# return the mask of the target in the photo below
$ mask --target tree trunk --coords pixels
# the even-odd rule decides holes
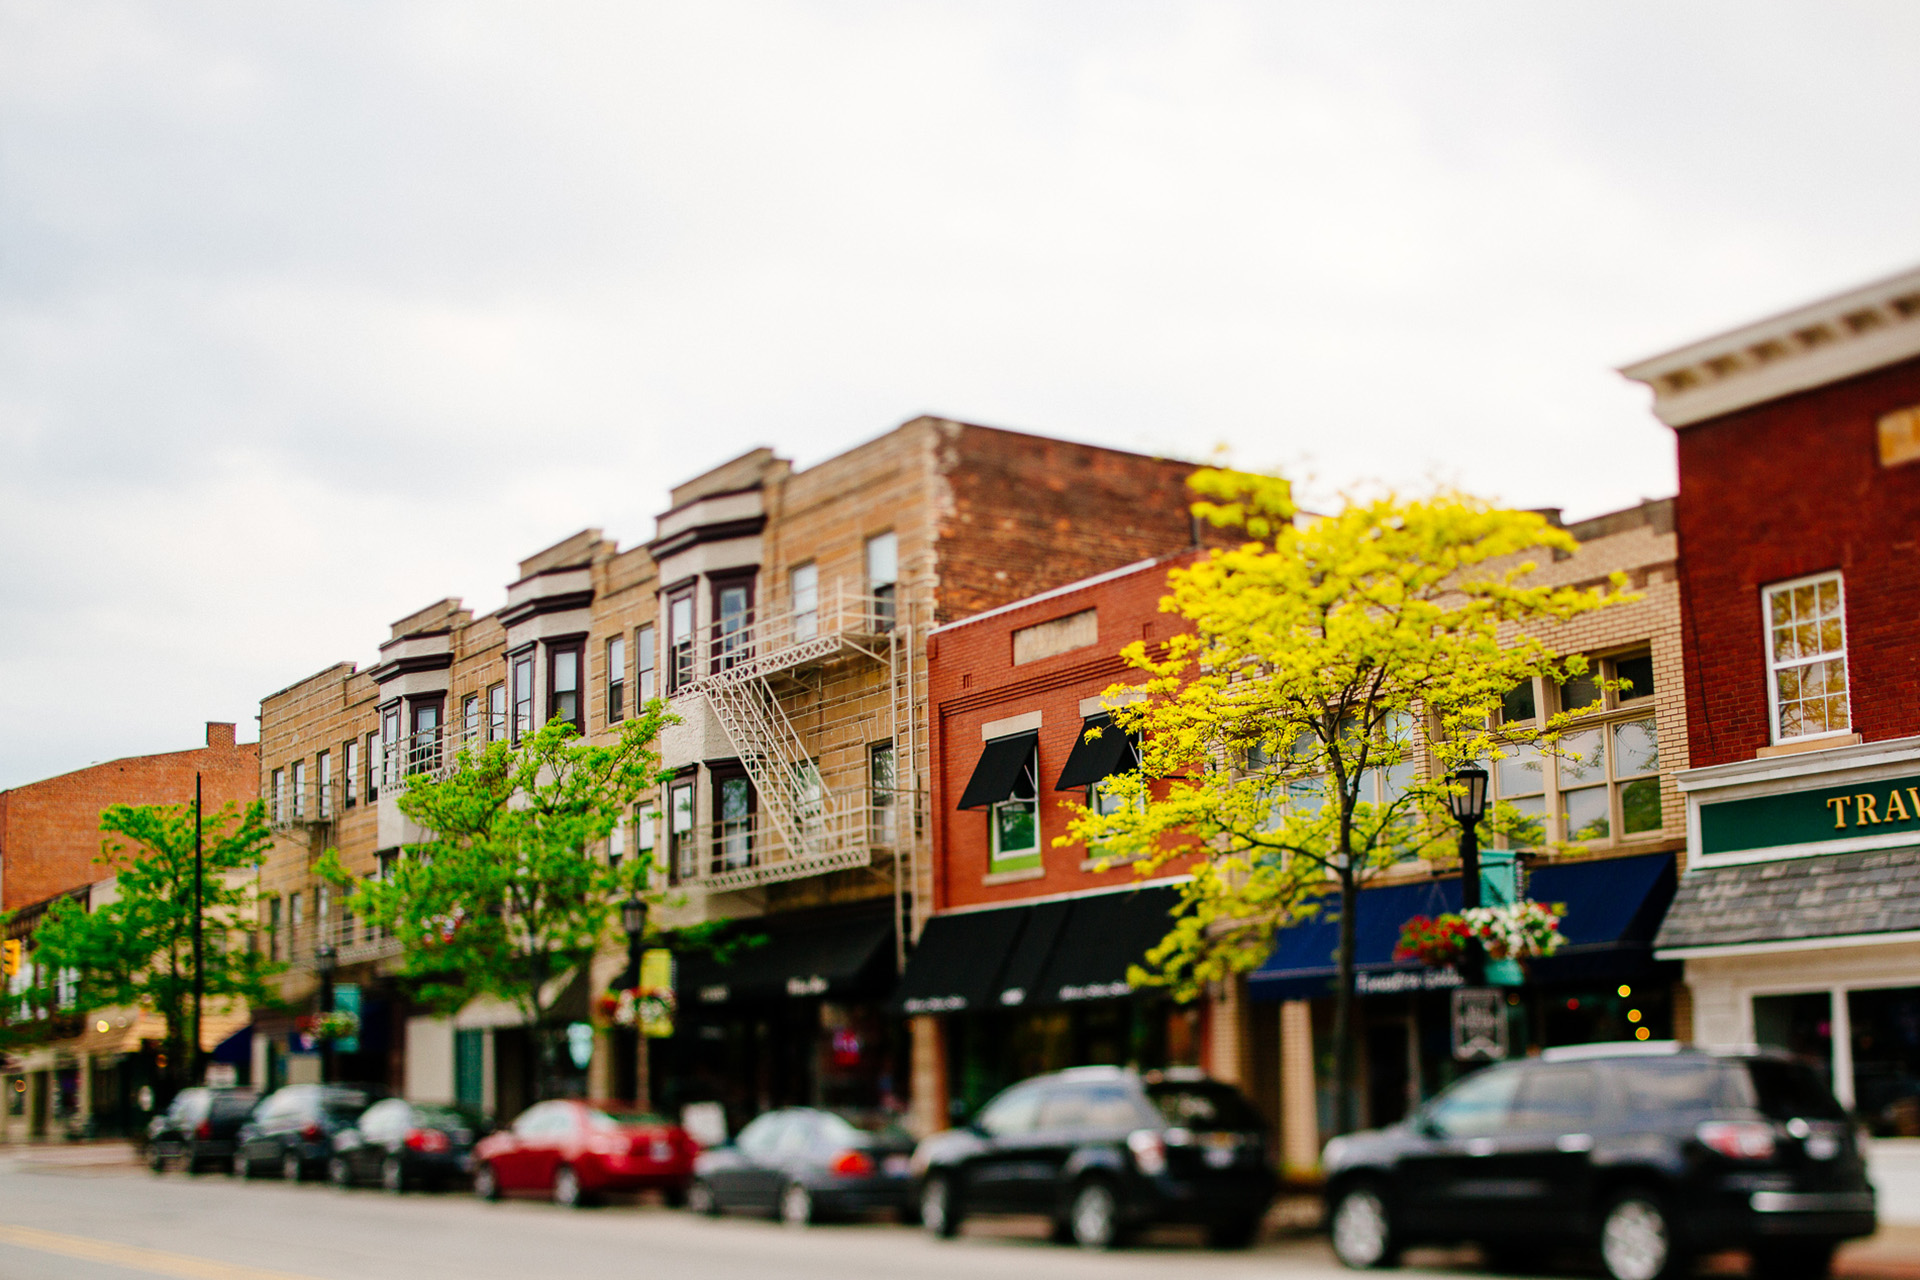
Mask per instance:
[[[1357,1127],[1357,1061],[1354,1008],[1357,890],[1355,874],[1350,865],[1340,868],[1340,913],[1337,958],[1337,984],[1333,1024],[1335,1109],[1334,1124],[1336,1134],[1345,1134]]]

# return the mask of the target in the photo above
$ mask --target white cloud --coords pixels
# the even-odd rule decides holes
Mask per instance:
[[[369,654],[390,620],[446,593],[491,608],[518,557],[589,523],[635,541],[674,481],[759,442],[812,462],[923,410],[1151,450],[1202,452],[1223,441],[1243,460],[1309,468],[1324,489],[1372,478],[1415,485],[1436,474],[1513,502],[1590,513],[1672,489],[1671,441],[1611,365],[1910,262],[1920,88],[1904,65],[1920,26],[1911,6],[1141,3],[847,4],[156,3],[13,0],[0,13],[0,621],[0,787],[107,756],[191,744],[203,718],[250,718],[260,696],[338,658]]]

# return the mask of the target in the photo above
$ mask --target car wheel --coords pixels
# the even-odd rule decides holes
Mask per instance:
[[[957,1234],[961,1221],[961,1208],[949,1175],[928,1176],[920,1191],[920,1213],[922,1224],[929,1233],[937,1237],[950,1238]]]
[[[281,1164],[282,1179],[290,1183],[298,1183],[306,1180],[306,1166],[297,1151],[289,1150],[283,1153]]]
[[[1665,1280],[1683,1270],[1682,1252],[1665,1209],[1656,1198],[1647,1192],[1635,1190],[1615,1196],[1603,1216],[1599,1240],[1602,1262],[1611,1280]]]
[[[157,1149],[152,1149],[148,1155],[147,1162],[150,1171],[156,1175],[161,1175],[165,1173],[167,1160]]]
[[[581,1185],[576,1170],[570,1165],[562,1164],[556,1170],[552,1183],[551,1196],[554,1203],[563,1207],[574,1208],[586,1207],[590,1200]]]
[[[1398,1250],[1390,1214],[1380,1191],[1370,1185],[1363,1184],[1346,1189],[1336,1201],[1329,1217],[1329,1229],[1333,1250],[1340,1263],[1352,1269],[1368,1269],[1391,1266],[1397,1259]]]
[[[229,1176],[236,1179],[243,1179],[248,1176],[247,1161],[237,1148],[228,1161],[227,1172]]]
[[[801,1228],[807,1227],[814,1221],[815,1207],[810,1193],[804,1185],[797,1182],[788,1185],[783,1191],[779,1201],[779,1217],[782,1223],[790,1227]]]
[[[689,1188],[683,1184],[675,1184],[667,1187],[662,1190],[663,1203],[670,1208],[685,1208],[688,1202]]]
[[[395,1194],[403,1193],[406,1189],[406,1178],[404,1164],[399,1156],[390,1154],[382,1161],[380,1173],[381,1186],[385,1191]]]
[[[1830,1274],[1837,1242],[1824,1240],[1772,1240],[1752,1252],[1752,1274],[1759,1280],[1824,1280]]]
[[[349,1164],[344,1156],[336,1155],[329,1159],[327,1167],[328,1180],[334,1187],[345,1190],[351,1187],[353,1181]]]
[[[1120,1213],[1118,1201],[1111,1186],[1103,1180],[1091,1180],[1078,1187],[1067,1214],[1075,1244],[1087,1249],[1104,1250],[1114,1248],[1120,1241]]]
[[[490,1162],[483,1161],[478,1164],[473,1174],[472,1185],[474,1193],[483,1201],[498,1201],[501,1194],[496,1171]]]
[[[686,1208],[692,1212],[708,1216],[717,1216],[721,1210],[711,1185],[703,1179],[695,1179],[686,1190],[684,1202]]]

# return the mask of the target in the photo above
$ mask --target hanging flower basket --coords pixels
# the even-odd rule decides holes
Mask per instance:
[[[356,1038],[360,1029],[360,1019],[354,1012],[337,1010],[329,1013],[303,1016],[296,1020],[296,1029],[316,1041],[334,1041]]]
[[[671,1022],[677,1007],[675,996],[671,988],[650,988],[614,990],[600,997],[596,1005],[596,1012],[605,1024],[623,1026],[646,1026]]]
[[[1465,922],[1456,914],[1444,914],[1439,917],[1417,916],[1405,922],[1394,955],[1395,960],[1415,959],[1432,968],[1446,968],[1457,962],[1464,953],[1471,934]]]

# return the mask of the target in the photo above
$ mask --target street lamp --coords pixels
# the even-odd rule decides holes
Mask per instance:
[[[334,1005],[332,979],[337,965],[337,951],[331,944],[322,944],[315,949],[315,967],[319,982],[319,994],[320,1012],[323,1017],[333,1012]],[[321,1083],[327,1083],[332,1075],[333,1042],[331,1036],[322,1036],[320,1040],[321,1068],[320,1073]]]
[[[628,970],[631,986],[636,989],[640,986],[641,946],[646,927],[649,908],[647,901],[632,895],[620,905],[621,923],[628,937],[629,961]],[[636,1006],[635,1029],[635,1105],[643,1111],[650,1106],[650,1077],[646,1031]]]
[[[1489,775],[1487,770],[1476,766],[1454,770],[1448,777],[1450,788],[1446,803],[1450,813],[1461,825],[1459,847],[1462,881],[1462,906],[1465,910],[1481,906],[1481,890],[1477,826],[1485,815]],[[1481,986],[1484,980],[1484,960],[1478,940],[1471,940],[1463,960],[1463,977],[1468,987]]]

